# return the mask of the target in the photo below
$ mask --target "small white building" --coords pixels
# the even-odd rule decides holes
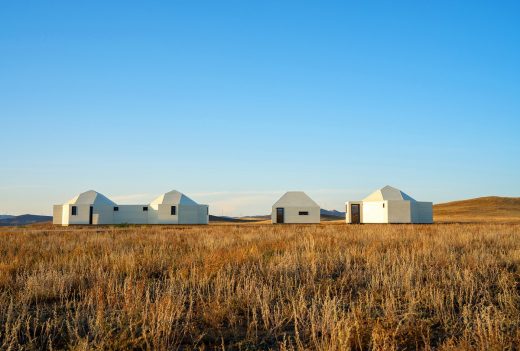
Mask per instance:
[[[116,205],[115,203],[103,195],[92,190],[91,190],[78,195],[62,205],[53,205],[53,224],[58,224],[66,226],[76,224],[108,224],[113,223],[113,210]]]
[[[299,191],[291,191],[284,194],[272,207],[271,219],[273,224],[290,223],[320,223],[320,206],[307,195],[303,192]]]
[[[64,226],[78,224],[84,225],[115,224],[207,224],[209,220],[209,210],[208,205],[200,205],[183,194],[175,190],[162,195],[157,198],[149,204],[129,205],[119,205],[98,192],[91,190],[79,195],[62,205],[53,205],[53,224]]]
[[[400,190],[386,185],[385,187],[377,190],[361,201],[352,201],[346,202],[346,222],[354,224],[365,223],[433,223],[433,202],[419,202]]]
[[[158,197],[150,203],[150,208],[152,216],[149,223],[166,224],[208,224],[209,218],[209,209],[208,205],[200,205],[185,195],[175,190],[173,190]]]

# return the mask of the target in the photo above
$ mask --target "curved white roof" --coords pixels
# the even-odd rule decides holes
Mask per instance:
[[[151,202],[150,205],[166,204],[181,205],[198,205],[197,203],[182,193],[176,190],[172,190],[172,191],[166,193],[158,197]]]
[[[288,191],[272,206],[275,207],[321,207],[317,203],[312,200],[308,195],[301,191]]]
[[[83,205],[93,205],[112,206],[116,206],[116,204],[105,196],[93,190],[89,190],[78,195],[64,204]]]
[[[398,200],[417,201],[405,193],[400,190],[387,185],[387,186],[377,190],[362,200],[367,202],[372,201]]]

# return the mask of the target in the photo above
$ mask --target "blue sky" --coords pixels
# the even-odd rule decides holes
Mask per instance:
[[[418,199],[439,202],[487,195],[520,196],[520,2],[492,1],[379,2],[317,1],[192,1],[0,1],[0,117],[2,161],[0,165],[0,213],[51,213],[51,204],[64,202],[83,190],[95,189],[123,203],[145,203],[166,190],[176,189],[209,206],[212,213],[230,215],[268,213],[271,204],[286,190],[306,190],[322,207],[342,209],[345,200],[362,198],[371,191],[390,183]]]

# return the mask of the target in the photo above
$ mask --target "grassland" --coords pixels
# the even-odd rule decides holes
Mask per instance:
[[[434,218],[435,222],[484,222],[507,223],[520,223],[520,198],[516,197],[503,197],[491,196],[451,202],[434,205]]]
[[[20,228],[1,228],[0,233],[0,349],[242,349],[391,350],[395,349],[484,350],[516,349],[520,343],[520,224],[488,224],[384,225],[302,225],[284,226],[240,224],[200,226],[108,227],[83,227],[59,228],[48,226]]]

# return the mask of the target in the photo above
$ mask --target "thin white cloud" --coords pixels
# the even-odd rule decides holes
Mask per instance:
[[[285,192],[281,190],[279,191],[270,190],[268,191],[226,191],[212,192],[208,192],[190,193],[190,196],[219,196],[238,195],[245,195],[266,194],[276,194]]]
[[[263,215],[269,213],[273,202],[273,196],[268,194],[251,194],[247,195],[241,194],[235,194],[225,198],[211,201],[209,201],[210,209],[211,212],[218,215],[238,216],[257,215]]]
[[[207,203],[210,207],[210,213],[217,215],[234,216],[265,215],[270,213],[272,204],[287,190],[266,190],[260,191],[246,190],[244,191],[224,191],[212,192],[190,193],[188,195],[201,203]],[[358,199],[357,191],[353,189],[342,189],[322,188],[324,189],[305,190],[308,194],[324,208],[342,210],[344,206],[344,202],[350,199]]]

